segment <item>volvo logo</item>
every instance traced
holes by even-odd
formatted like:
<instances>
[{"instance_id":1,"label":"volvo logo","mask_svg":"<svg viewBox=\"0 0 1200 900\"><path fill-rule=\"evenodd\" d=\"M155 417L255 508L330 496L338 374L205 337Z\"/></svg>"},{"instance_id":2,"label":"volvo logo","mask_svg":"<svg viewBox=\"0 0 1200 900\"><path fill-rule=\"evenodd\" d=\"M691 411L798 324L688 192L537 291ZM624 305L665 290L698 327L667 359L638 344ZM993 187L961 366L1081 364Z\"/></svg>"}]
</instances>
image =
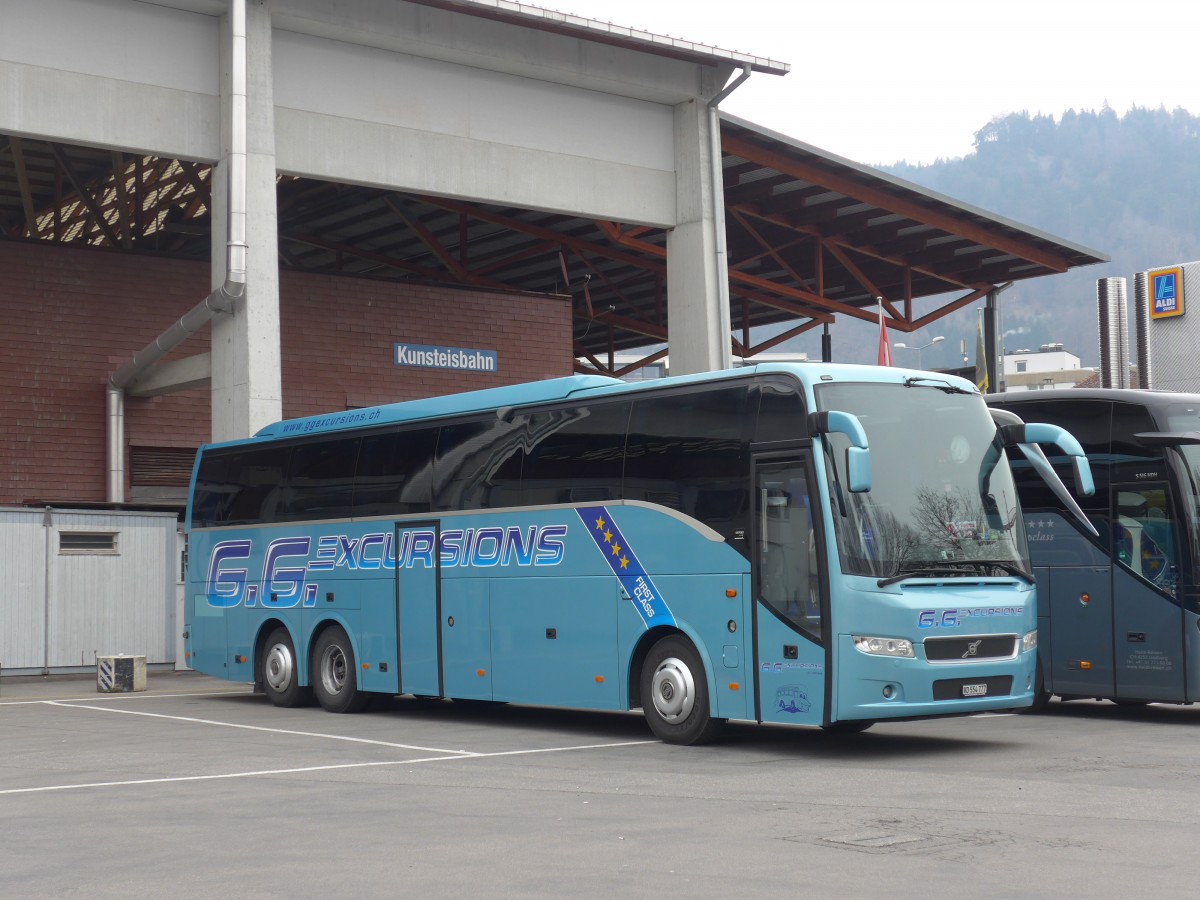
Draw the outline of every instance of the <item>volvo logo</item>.
<instances>
[{"instance_id":1,"label":"volvo logo","mask_svg":"<svg viewBox=\"0 0 1200 900\"><path fill-rule=\"evenodd\" d=\"M965 659L976 656L979 648L983 641L983 638L969 643L968 642L966 650L961 658Z\"/></svg>"}]
</instances>

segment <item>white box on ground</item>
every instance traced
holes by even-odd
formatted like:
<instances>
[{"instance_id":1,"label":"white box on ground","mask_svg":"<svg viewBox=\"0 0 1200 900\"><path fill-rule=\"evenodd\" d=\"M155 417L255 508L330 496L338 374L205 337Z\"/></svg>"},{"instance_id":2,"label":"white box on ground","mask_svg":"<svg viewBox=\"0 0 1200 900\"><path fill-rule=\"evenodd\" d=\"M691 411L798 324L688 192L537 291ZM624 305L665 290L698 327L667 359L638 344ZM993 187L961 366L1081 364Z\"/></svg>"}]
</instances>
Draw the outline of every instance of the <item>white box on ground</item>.
<instances>
[{"instance_id":1,"label":"white box on ground","mask_svg":"<svg viewBox=\"0 0 1200 900\"><path fill-rule=\"evenodd\" d=\"M99 692L137 692L146 690L146 664L144 655L122 655L97 656L97 688Z\"/></svg>"}]
</instances>

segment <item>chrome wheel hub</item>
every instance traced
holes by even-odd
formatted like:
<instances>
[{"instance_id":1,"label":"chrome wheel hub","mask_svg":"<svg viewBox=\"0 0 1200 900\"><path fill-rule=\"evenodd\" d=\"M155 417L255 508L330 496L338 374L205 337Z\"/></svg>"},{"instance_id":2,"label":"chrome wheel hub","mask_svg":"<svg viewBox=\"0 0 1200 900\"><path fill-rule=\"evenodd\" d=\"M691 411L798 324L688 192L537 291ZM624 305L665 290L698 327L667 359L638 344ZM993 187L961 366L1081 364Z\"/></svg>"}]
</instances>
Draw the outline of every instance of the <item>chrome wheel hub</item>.
<instances>
[{"instance_id":1,"label":"chrome wheel hub","mask_svg":"<svg viewBox=\"0 0 1200 900\"><path fill-rule=\"evenodd\" d=\"M651 682L651 695L654 708L663 719L670 723L677 723L687 719L695 705L695 686L692 674L686 664L677 658L672 657L662 661L654 672Z\"/></svg>"},{"instance_id":2,"label":"chrome wheel hub","mask_svg":"<svg viewBox=\"0 0 1200 900\"><path fill-rule=\"evenodd\" d=\"M263 676L270 688L275 691L281 693L287 690L293 682L294 674L294 662L292 654L287 646L283 644L275 644L270 649L265 660Z\"/></svg>"}]
</instances>

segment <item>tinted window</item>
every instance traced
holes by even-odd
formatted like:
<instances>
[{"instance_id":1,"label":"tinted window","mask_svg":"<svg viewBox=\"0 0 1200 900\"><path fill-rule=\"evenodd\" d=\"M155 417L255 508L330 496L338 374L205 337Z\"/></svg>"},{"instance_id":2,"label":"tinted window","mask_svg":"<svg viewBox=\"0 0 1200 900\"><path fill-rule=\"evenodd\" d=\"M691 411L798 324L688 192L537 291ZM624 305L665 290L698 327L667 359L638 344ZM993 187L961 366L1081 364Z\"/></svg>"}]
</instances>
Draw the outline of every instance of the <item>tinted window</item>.
<instances>
[{"instance_id":1,"label":"tinted window","mask_svg":"<svg viewBox=\"0 0 1200 900\"><path fill-rule=\"evenodd\" d=\"M1113 466L1111 477L1112 483L1129 481L1149 477L1166 478L1161 449L1144 447L1133 438L1135 434L1155 431L1156 427L1146 407L1121 403L1115 403L1112 412L1112 441L1110 449Z\"/></svg>"},{"instance_id":2,"label":"tinted window","mask_svg":"<svg viewBox=\"0 0 1200 900\"><path fill-rule=\"evenodd\" d=\"M381 432L365 436L359 453L355 481L355 514L361 516L418 514L430 511L433 454L437 438L437 428Z\"/></svg>"},{"instance_id":3,"label":"tinted window","mask_svg":"<svg viewBox=\"0 0 1200 900\"><path fill-rule=\"evenodd\" d=\"M482 509L519 505L521 466L529 439L529 418L520 415L505 419L493 415L481 420L443 426L440 431L434 468L433 505L434 510Z\"/></svg>"},{"instance_id":4,"label":"tinted window","mask_svg":"<svg viewBox=\"0 0 1200 900\"><path fill-rule=\"evenodd\" d=\"M797 440L807 437L806 410L803 398L799 392L799 385L790 380L773 379L759 383L757 387L760 396L757 426L755 441L762 442Z\"/></svg>"},{"instance_id":5,"label":"tinted window","mask_svg":"<svg viewBox=\"0 0 1200 900\"><path fill-rule=\"evenodd\" d=\"M747 388L743 385L650 397L634 401L627 444L623 497L661 504L697 518L729 538L748 527L748 449L751 427Z\"/></svg>"},{"instance_id":6,"label":"tinted window","mask_svg":"<svg viewBox=\"0 0 1200 900\"><path fill-rule=\"evenodd\" d=\"M534 413L529 420L532 448L525 460L523 476L523 502L533 505L561 503L590 503L618 499L620 495L626 430L630 406L629 401L612 401L584 406Z\"/></svg>"},{"instance_id":7,"label":"tinted window","mask_svg":"<svg viewBox=\"0 0 1200 900\"><path fill-rule=\"evenodd\" d=\"M230 455L209 452L204 454L201 460L192 501L192 528L213 526L220 523L236 490L228 478Z\"/></svg>"},{"instance_id":8,"label":"tinted window","mask_svg":"<svg viewBox=\"0 0 1200 900\"><path fill-rule=\"evenodd\" d=\"M291 448L272 446L253 450L218 451L204 455L199 473L193 512L193 527L257 523L277 521L282 495L282 487Z\"/></svg>"},{"instance_id":9,"label":"tinted window","mask_svg":"<svg viewBox=\"0 0 1200 900\"><path fill-rule=\"evenodd\" d=\"M287 486L278 514L279 520L293 520L350 517L353 513L353 482L360 441L356 438L338 438L338 439L302 444L293 448L288 471Z\"/></svg>"},{"instance_id":10,"label":"tinted window","mask_svg":"<svg viewBox=\"0 0 1200 900\"><path fill-rule=\"evenodd\" d=\"M1042 447L1056 472L1099 533L1098 539L1075 527L1074 519L1018 449L1008 451L1023 510L1030 525L1032 558L1035 564L1088 564L1094 559L1095 547L1107 548L1111 537L1108 502L1112 463L1109 435L1113 404L1106 400L1056 400L1049 402L1010 403L999 406L1015 413L1028 423L1041 422L1062 426L1079 441L1088 457L1096 488L1092 497L1081 496L1075 489L1073 467L1069 459L1053 446ZM1059 516L1050 521L1036 515L1040 512L1057 512ZM1048 541L1047 522L1059 529ZM1063 524L1071 530L1062 533Z\"/></svg>"}]
</instances>

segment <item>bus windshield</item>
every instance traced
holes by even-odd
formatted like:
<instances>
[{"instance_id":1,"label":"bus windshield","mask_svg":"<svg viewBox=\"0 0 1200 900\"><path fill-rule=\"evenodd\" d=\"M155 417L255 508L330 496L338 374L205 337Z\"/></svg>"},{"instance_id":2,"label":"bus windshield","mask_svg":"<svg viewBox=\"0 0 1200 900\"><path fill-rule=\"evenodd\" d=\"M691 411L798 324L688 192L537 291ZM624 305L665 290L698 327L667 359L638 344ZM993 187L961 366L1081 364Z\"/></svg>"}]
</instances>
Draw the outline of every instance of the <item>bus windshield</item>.
<instances>
[{"instance_id":1,"label":"bus windshield","mask_svg":"<svg viewBox=\"0 0 1200 900\"><path fill-rule=\"evenodd\" d=\"M821 384L815 388L819 410L839 410L856 414L866 431L871 453L872 487L868 493L849 493L845 468L847 438L836 433L824 436L834 527L843 573L890 579L905 575L1028 575L1029 564L1017 493L997 430L981 397L932 380L903 384Z\"/></svg>"}]
</instances>

